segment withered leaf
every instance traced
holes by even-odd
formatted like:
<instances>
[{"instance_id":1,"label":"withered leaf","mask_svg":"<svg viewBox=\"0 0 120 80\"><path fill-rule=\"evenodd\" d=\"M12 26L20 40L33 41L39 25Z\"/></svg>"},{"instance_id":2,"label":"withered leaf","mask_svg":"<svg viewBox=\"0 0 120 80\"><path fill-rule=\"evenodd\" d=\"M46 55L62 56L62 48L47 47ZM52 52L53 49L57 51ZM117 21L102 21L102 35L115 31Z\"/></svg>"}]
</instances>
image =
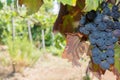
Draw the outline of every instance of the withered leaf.
<instances>
[{"instance_id":1,"label":"withered leaf","mask_svg":"<svg viewBox=\"0 0 120 80\"><path fill-rule=\"evenodd\" d=\"M74 65L79 65L79 62L78 62L80 58L80 56L81 58L83 54L88 52L89 48L89 44L85 42L87 41L81 41L81 38L84 36L79 33L77 33L71 34L73 33L69 34L71 33L67 34L66 39L66 46L64 51L62 55L62 57L68 59L70 62L71 60Z\"/></svg>"},{"instance_id":2,"label":"withered leaf","mask_svg":"<svg viewBox=\"0 0 120 80\"><path fill-rule=\"evenodd\" d=\"M61 2L60 7L60 8L58 16L54 24L53 29L54 34L55 32L59 32L63 34L64 35L67 33L71 33L75 31L76 27L78 27L79 21L84 12L82 10L84 9L85 5L85 0L77 0L76 5L77 6L63 5Z\"/></svg>"}]
</instances>

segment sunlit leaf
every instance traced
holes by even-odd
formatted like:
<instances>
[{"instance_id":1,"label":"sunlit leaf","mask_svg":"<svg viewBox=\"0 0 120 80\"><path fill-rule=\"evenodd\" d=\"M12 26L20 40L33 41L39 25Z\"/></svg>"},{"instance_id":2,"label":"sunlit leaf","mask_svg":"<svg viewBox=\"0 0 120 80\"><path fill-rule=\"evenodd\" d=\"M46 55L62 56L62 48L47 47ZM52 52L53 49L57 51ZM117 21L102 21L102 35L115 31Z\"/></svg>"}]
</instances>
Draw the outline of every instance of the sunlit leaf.
<instances>
[{"instance_id":1,"label":"sunlit leaf","mask_svg":"<svg viewBox=\"0 0 120 80\"><path fill-rule=\"evenodd\" d=\"M64 4L64 5L67 4L73 6L77 5L76 4L76 1L78 0L58 0L58 2L60 2Z\"/></svg>"},{"instance_id":2,"label":"sunlit leaf","mask_svg":"<svg viewBox=\"0 0 120 80\"><path fill-rule=\"evenodd\" d=\"M29 15L34 13L37 12L43 3L43 0L19 0L19 5L25 5L27 8L27 14Z\"/></svg>"},{"instance_id":3,"label":"sunlit leaf","mask_svg":"<svg viewBox=\"0 0 120 80\"><path fill-rule=\"evenodd\" d=\"M102 0L85 0L85 6L84 11L86 12L92 10L96 10L98 8L99 4Z\"/></svg>"},{"instance_id":4,"label":"sunlit leaf","mask_svg":"<svg viewBox=\"0 0 120 80\"><path fill-rule=\"evenodd\" d=\"M0 9L2 9L3 8L3 4L0 0Z\"/></svg>"},{"instance_id":5,"label":"sunlit leaf","mask_svg":"<svg viewBox=\"0 0 120 80\"><path fill-rule=\"evenodd\" d=\"M12 1L13 0L7 0L7 4L8 6L11 5Z\"/></svg>"},{"instance_id":6,"label":"sunlit leaf","mask_svg":"<svg viewBox=\"0 0 120 80\"><path fill-rule=\"evenodd\" d=\"M76 34L67 34L66 41L66 46L64 51L62 55L63 58L67 58L70 62L71 60L74 65L79 65L79 62L78 62L80 58L80 56L81 58L83 54L88 52L89 47L88 43L84 42L86 41L81 41L80 37L81 38L84 36L79 33L74 33Z\"/></svg>"}]
</instances>

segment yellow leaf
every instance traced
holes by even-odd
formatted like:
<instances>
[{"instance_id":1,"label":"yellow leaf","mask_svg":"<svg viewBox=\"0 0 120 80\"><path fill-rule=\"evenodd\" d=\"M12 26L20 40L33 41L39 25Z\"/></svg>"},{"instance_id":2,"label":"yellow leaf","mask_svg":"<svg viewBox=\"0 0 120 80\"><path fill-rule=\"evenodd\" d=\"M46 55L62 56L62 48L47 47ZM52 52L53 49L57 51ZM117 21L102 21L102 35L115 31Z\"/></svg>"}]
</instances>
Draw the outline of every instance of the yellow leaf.
<instances>
[{"instance_id":1,"label":"yellow leaf","mask_svg":"<svg viewBox=\"0 0 120 80\"><path fill-rule=\"evenodd\" d=\"M76 4L76 0L72 0L72 5L75 6Z\"/></svg>"},{"instance_id":2,"label":"yellow leaf","mask_svg":"<svg viewBox=\"0 0 120 80\"><path fill-rule=\"evenodd\" d=\"M37 12L43 3L43 0L19 0L19 5L25 5L27 8L27 14L29 15L34 13Z\"/></svg>"}]
</instances>

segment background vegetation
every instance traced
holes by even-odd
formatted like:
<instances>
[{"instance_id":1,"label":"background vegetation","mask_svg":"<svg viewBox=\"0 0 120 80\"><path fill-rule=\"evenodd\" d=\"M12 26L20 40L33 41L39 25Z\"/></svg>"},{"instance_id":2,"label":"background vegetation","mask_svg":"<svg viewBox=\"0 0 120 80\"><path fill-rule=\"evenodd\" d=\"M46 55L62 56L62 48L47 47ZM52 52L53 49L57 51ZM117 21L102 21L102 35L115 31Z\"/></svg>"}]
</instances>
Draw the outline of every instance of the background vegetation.
<instances>
[{"instance_id":1,"label":"background vegetation","mask_svg":"<svg viewBox=\"0 0 120 80\"><path fill-rule=\"evenodd\" d=\"M60 56L63 50L65 45L65 41L63 36L61 34L57 34L55 36L52 32L52 27L57 16L57 14L54 14L53 7L54 9L54 4L53 6L54 1L52 0L44 0L44 3L40 10L36 13L31 15L30 16L26 15L26 11L27 11L25 6L21 7L16 4L15 3L16 0L6 0L8 1L3 0L1 1L0 2L0 23L0 44L8 46L8 51L11 61L10 61L5 58L3 59L2 57L2 64L6 64L5 65L12 63L10 62L14 62L18 64L23 64L26 66L34 64L41 54L46 53L51 53L54 55ZM17 9L16 7L17 5ZM1 50L0 52L1 54Z\"/></svg>"}]
</instances>

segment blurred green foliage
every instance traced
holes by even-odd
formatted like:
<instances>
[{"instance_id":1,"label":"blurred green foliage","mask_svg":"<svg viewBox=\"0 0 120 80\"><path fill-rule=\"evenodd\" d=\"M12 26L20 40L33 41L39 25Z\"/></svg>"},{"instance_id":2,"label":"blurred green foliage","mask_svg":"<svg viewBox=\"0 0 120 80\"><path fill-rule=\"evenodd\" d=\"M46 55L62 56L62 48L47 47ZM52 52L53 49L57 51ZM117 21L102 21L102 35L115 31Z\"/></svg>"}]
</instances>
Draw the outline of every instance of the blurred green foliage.
<instances>
[{"instance_id":1,"label":"blurred green foliage","mask_svg":"<svg viewBox=\"0 0 120 80\"><path fill-rule=\"evenodd\" d=\"M56 14L52 14L55 12L52 12L53 4L53 0L47 1L49 0L44 0L44 4L38 12L32 15L28 16L26 14L26 9L23 5L23 7L19 7L19 5L16 9L13 1L12 3L11 0L7 0L7 2L3 2L2 5L4 5L0 11L0 44L3 44L8 46L8 49L11 60L17 63L22 62L23 62L30 65L35 63L39 58L43 51L42 46L42 40L41 33L43 29L45 34L44 36L45 38L46 53L53 53L53 55L58 55L60 56L64 48L65 44L65 40L63 36L59 34L54 35L52 32L52 27L55 20L57 16ZM28 29L28 25L27 22L30 21L31 30L33 42L30 42L29 37ZM14 26L15 33L15 37L13 40L13 28ZM40 48L37 48L36 45L39 44L40 46Z\"/></svg>"},{"instance_id":2,"label":"blurred green foliage","mask_svg":"<svg viewBox=\"0 0 120 80\"><path fill-rule=\"evenodd\" d=\"M118 70L120 73L120 45L118 44L116 44L115 47L115 66Z\"/></svg>"}]
</instances>

